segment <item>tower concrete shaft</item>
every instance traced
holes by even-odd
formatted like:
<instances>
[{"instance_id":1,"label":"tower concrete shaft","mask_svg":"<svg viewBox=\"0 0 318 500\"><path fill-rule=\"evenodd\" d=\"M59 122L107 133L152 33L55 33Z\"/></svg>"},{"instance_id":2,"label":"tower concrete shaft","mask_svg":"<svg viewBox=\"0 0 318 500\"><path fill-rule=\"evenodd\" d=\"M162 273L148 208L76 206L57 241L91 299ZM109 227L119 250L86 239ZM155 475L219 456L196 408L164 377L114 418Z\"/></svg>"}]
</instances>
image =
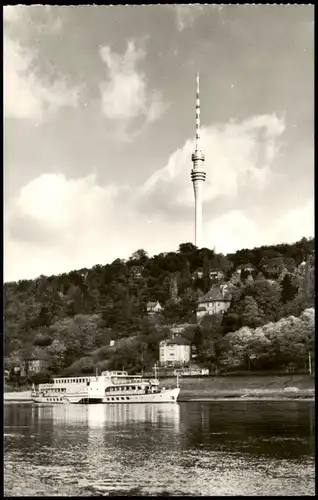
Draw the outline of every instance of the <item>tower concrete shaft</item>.
<instances>
[{"instance_id":1,"label":"tower concrete shaft","mask_svg":"<svg viewBox=\"0 0 318 500\"><path fill-rule=\"evenodd\" d=\"M193 167L191 171L191 177L194 189L195 205L195 246L202 249L202 215L203 193L203 184L206 179L206 174L203 168L203 163L205 160L204 154L200 148L200 101L199 78L199 74L198 72L196 83L197 83L196 94L196 133L195 150L192 156Z\"/></svg>"}]
</instances>

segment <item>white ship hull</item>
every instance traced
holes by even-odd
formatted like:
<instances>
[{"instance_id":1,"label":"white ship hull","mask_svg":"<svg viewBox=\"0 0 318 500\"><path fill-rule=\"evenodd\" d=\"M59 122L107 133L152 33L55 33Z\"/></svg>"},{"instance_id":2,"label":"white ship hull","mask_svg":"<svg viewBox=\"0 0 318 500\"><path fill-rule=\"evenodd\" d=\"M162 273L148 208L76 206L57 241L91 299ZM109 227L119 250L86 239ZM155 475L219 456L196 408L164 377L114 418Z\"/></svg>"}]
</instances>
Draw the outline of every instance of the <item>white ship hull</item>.
<instances>
[{"instance_id":1,"label":"white ship hull","mask_svg":"<svg viewBox=\"0 0 318 500\"><path fill-rule=\"evenodd\" d=\"M173 389L168 389L158 393L146 394L125 394L121 395L107 396L103 398L103 404L134 403L176 403L180 392L180 388L175 388Z\"/></svg>"},{"instance_id":2,"label":"white ship hull","mask_svg":"<svg viewBox=\"0 0 318 500\"><path fill-rule=\"evenodd\" d=\"M158 393L146 394L134 394L107 396L102 398L83 395L84 394L79 395L58 397L44 396L36 396L32 397L32 402L40 404L46 404L50 405L57 404L102 404L135 403L176 403L180 392L179 387L174 389L168 389Z\"/></svg>"},{"instance_id":3,"label":"white ship hull","mask_svg":"<svg viewBox=\"0 0 318 500\"><path fill-rule=\"evenodd\" d=\"M79 396L66 396L62 398L53 397L39 396L32 397L32 401L35 403L46 404L52 405L53 404L98 404L102 403L103 398L99 397L90 397L81 395Z\"/></svg>"}]
</instances>

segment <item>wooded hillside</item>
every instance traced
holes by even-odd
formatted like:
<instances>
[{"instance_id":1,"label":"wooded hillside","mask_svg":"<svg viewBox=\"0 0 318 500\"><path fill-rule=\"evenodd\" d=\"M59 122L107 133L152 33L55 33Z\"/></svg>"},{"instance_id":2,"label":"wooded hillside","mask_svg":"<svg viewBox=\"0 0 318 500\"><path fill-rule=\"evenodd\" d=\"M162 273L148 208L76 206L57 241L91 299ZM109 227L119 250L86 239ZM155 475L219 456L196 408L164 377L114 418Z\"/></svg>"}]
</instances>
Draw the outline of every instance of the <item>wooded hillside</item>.
<instances>
[{"instance_id":1,"label":"wooded hillside","mask_svg":"<svg viewBox=\"0 0 318 500\"><path fill-rule=\"evenodd\" d=\"M226 256L205 248L199 250L190 243L181 244L178 251L149 257L144 250L138 250L126 262L118 258L110 264L94 266L91 270L86 268L55 276L41 276L37 279L6 283L4 289L5 360L8 368L27 358L35 357L48 360L48 373L78 373L94 371L95 367L125 368L134 371L151 367L158 356L158 342L169 335L169 325L181 323L190 325L183 334L196 345L199 353L198 361L209 366L224 358L224 348L221 354L220 341L227 334L246 327L256 329L270 322L276 322L287 316L299 317L305 309L314 306L314 239L303 239L293 245L284 244L241 250ZM230 309L221 317L205 318L201 326L197 325L195 313L198 298L208 291L218 279L211 279L211 270L223 271L223 281L230 281L236 286ZM148 301L159 301L164 308L162 314L149 318L146 307ZM242 269L239 276L236 269L243 264L253 265L253 273ZM111 340L117 341L114 347L109 346Z\"/></svg>"}]
</instances>

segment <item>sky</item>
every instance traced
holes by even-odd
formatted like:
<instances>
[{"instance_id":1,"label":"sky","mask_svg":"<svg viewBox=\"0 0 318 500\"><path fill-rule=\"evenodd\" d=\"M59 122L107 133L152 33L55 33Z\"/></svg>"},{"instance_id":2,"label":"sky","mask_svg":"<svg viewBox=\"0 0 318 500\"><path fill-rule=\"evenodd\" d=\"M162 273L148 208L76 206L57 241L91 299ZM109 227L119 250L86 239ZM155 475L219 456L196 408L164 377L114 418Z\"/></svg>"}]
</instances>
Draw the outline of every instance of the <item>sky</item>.
<instances>
[{"instance_id":1,"label":"sky","mask_svg":"<svg viewBox=\"0 0 318 500\"><path fill-rule=\"evenodd\" d=\"M150 255L177 250L180 243L194 240L194 197L190 174L192 166L191 154L194 150L196 72L200 72L202 147L206 157L203 214L203 246L226 254L242 248L296 241L314 234L314 7L298 5L243 5L53 6L4 6L4 281L11 281L61 273L127 258L140 247Z\"/></svg>"}]
</instances>

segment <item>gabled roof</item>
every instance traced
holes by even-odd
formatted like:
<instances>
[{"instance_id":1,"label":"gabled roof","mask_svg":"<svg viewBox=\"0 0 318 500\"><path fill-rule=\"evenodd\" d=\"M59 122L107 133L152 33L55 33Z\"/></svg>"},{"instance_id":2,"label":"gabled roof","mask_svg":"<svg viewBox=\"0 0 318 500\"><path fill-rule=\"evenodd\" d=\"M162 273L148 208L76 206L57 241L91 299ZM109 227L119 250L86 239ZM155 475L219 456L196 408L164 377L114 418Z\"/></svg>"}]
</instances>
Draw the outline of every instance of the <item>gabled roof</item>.
<instances>
[{"instance_id":1,"label":"gabled roof","mask_svg":"<svg viewBox=\"0 0 318 500\"><path fill-rule=\"evenodd\" d=\"M220 287L214 287L206 293L200 300L199 302L219 301L225 300L222 293Z\"/></svg>"},{"instance_id":2,"label":"gabled roof","mask_svg":"<svg viewBox=\"0 0 318 500\"><path fill-rule=\"evenodd\" d=\"M150 301L148 302L147 303L147 307L154 307L159 304L160 307L160 303L157 301Z\"/></svg>"},{"instance_id":3,"label":"gabled roof","mask_svg":"<svg viewBox=\"0 0 318 500\"><path fill-rule=\"evenodd\" d=\"M223 295L222 291L220 286L214 286L201 298L197 301L200 303L210 302L217 301L230 301L232 297L231 298L231 294L230 290L225 290Z\"/></svg>"},{"instance_id":4,"label":"gabled roof","mask_svg":"<svg viewBox=\"0 0 318 500\"><path fill-rule=\"evenodd\" d=\"M241 270L248 269L255 269L255 266L253 264L249 263L245 263L240 265L236 268L239 269L243 269Z\"/></svg>"}]
</instances>

